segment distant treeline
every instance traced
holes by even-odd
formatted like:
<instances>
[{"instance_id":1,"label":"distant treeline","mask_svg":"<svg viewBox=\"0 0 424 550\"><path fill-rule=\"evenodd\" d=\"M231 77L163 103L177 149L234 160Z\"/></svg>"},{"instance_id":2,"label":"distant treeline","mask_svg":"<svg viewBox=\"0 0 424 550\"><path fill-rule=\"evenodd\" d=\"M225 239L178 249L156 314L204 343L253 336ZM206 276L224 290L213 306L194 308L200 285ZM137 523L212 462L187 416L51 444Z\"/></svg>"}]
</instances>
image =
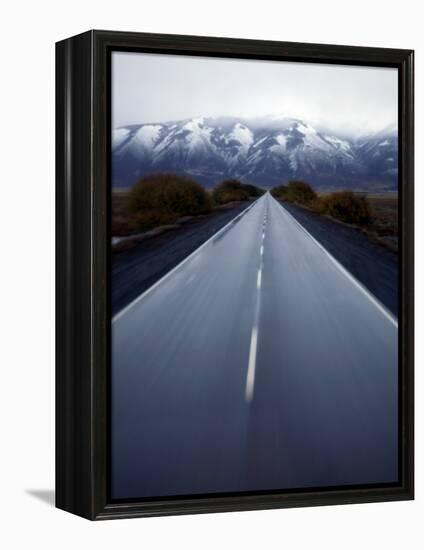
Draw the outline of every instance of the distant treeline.
<instances>
[{"instance_id":1,"label":"distant treeline","mask_svg":"<svg viewBox=\"0 0 424 550\"><path fill-rule=\"evenodd\" d=\"M296 203L306 207L320 214L326 214L347 223L363 225L367 225L371 220L371 210L366 196L356 194L351 191L339 191L327 194L318 195L312 187L308 183L301 181L291 181L286 185L275 186L270 193L276 198L280 200Z\"/></svg>"},{"instance_id":2,"label":"distant treeline","mask_svg":"<svg viewBox=\"0 0 424 550\"><path fill-rule=\"evenodd\" d=\"M227 179L218 184L209 192L201 185L192 178L171 173L158 173L143 177L132 187L128 193L125 206L121 210L119 217L115 216L112 229L112 234L122 234L137 231L145 231L156 227L175 223L178 219L187 216L194 216L210 212L213 208L233 202L247 201L262 195L265 191L253 185L243 183L235 179Z\"/></svg>"}]
</instances>

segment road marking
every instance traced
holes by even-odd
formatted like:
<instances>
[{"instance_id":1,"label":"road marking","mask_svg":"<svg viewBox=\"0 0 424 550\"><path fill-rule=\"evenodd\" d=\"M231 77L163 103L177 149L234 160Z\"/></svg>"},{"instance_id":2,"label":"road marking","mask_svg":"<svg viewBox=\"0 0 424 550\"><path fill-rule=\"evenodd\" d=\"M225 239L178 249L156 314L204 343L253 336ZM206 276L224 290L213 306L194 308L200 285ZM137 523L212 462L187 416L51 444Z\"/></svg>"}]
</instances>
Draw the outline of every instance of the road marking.
<instances>
[{"instance_id":1,"label":"road marking","mask_svg":"<svg viewBox=\"0 0 424 550\"><path fill-rule=\"evenodd\" d=\"M260 252L260 263L257 276L257 282L256 286L257 288L255 312L254 317L251 335L249 354L247 375L246 379L245 396L246 401L250 403L253 397L257 354L257 346L259 326L259 322L260 304L262 280L263 258L264 247L261 243ZM264 239L265 233L263 230L262 239Z\"/></svg>"},{"instance_id":2,"label":"road marking","mask_svg":"<svg viewBox=\"0 0 424 550\"><path fill-rule=\"evenodd\" d=\"M260 268L258 272L257 281L257 288L259 291L261 287L262 275L262 268Z\"/></svg>"},{"instance_id":3,"label":"road marking","mask_svg":"<svg viewBox=\"0 0 424 550\"><path fill-rule=\"evenodd\" d=\"M136 304L156 288L188 261L210 243L216 237L227 229L231 224L235 223L238 219L246 214L256 205L257 205L260 198L253 203L225 225L217 232L196 249L188 256L167 273L154 284L142 293L114 316L112 319L112 324L118 320L130 310Z\"/></svg>"},{"instance_id":4,"label":"road marking","mask_svg":"<svg viewBox=\"0 0 424 550\"><path fill-rule=\"evenodd\" d=\"M326 248L313 237L301 223L297 221L293 215L279 203L274 199L276 203L280 205L283 212L289 216L327 256L340 271L358 288L379 311L398 329L398 320L390 311L386 309L384 305L349 272Z\"/></svg>"},{"instance_id":5,"label":"road marking","mask_svg":"<svg viewBox=\"0 0 424 550\"><path fill-rule=\"evenodd\" d=\"M251 337L248 368L246 383L245 396L247 402L250 402L253 396L255 375L256 360L257 350L257 343L258 331L257 326L254 326L252 330Z\"/></svg>"}]
</instances>

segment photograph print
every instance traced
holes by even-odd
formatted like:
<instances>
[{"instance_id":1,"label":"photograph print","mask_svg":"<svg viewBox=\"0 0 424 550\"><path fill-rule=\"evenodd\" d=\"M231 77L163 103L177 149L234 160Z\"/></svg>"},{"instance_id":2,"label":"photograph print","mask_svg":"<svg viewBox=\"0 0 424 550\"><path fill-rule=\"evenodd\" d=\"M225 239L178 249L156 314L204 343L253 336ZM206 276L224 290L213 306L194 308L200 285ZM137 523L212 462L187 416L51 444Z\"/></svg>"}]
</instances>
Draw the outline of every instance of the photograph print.
<instances>
[{"instance_id":1,"label":"photograph print","mask_svg":"<svg viewBox=\"0 0 424 550\"><path fill-rule=\"evenodd\" d=\"M304 491L393 486L399 483L398 336L398 68L113 51L111 55L110 270L111 347L110 352L110 497L113 502L159 498Z\"/></svg>"}]
</instances>

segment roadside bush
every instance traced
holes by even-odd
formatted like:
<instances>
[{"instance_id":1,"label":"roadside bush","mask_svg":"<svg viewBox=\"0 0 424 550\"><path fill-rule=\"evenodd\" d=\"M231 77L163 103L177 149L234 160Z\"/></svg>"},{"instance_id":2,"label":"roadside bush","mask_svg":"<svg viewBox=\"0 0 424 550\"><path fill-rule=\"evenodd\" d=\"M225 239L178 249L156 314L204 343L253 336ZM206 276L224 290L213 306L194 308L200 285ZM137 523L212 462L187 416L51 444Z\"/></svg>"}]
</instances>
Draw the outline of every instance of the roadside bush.
<instances>
[{"instance_id":1,"label":"roadside bush","mask_svg":"<svg viewBox=\"0 0 424 550\"><path fill-rule=\"evenodd\" d=\"M304 205L309 205L317 199L317 195L313 189L308 183L302 181L295 180L289 181L287 185L282 185L274 187L271 192L273 196L281 200L298 203Z\"/></svg>"},{"instance_id":2,"label":"roadside bush","mask_svg":"<svg viewBox=\"0 0 424 550\"><path fill-rule=\"evenodd\" d=\"M229 179L223 181L214 188L212 192L212 196L215 203L216 204L220 205L235 201L245 201L249 200L249 192L239 180L235 179Z\"/></svg>"},{"instance_id":3,"label":"roadside bush","mask_svg":"<svg viewBox=\"0 0 424 550\"><path fill-rule=\"evenodd\" d=\"M250 198L256 198L262 196L265 192L266 191L252 184L241 184L243 189L248 192Z\"/></svg>"},{"instance_id":4,"label":"roadside bush","mask_svg":"<svg viewBox=\"0 0 424 550\"><path fill-rule=\"evenodd\" d=\"M301 181L289 181L287 187L287 192L288 200L302 204L306 205L312 203L317 198L317 194L309 184L305 182Z\"/></svg>"},{"instance_id":5,"label":"roadside bush","mask_svg":"<svg viewBox=\"0 0 424 550\"><path fill-rule=\"evenodd\" d=\"M212 192L212 198L215 204L220 205L238 201L246 201L250 198L257 198L261 196L266 192L262 189L252 184L245 184L236 179L226 179L215 187Z\"/></svg>"},{"instance_id":6,"label":"roadside bush","mask_svg":"<svg viewBox=\"0 0 424 550\"><path fill-rule=\"evenodd\" d=\"M211 207L210 197L202 186L190 178L170 173L159 173L143 177L131 189L128 196L128 212L134 219L138 229L145 230L161 225L174 223L179 218L183 216L199 215L210 211Z\"/></svg>"},{"instance_id":7,"label":"roadside bush","mask_svg":"<svg viewBox=\"0 0 424 550\"><path fill-rule=\"evenodd\" d=\"M319 213L327 214L346 223L361 224L368 224L371 220L371 214L368 202L365 196L356 195L350 191L339 191L320 197L319 202Z\"/></svg>"},{"instance_id":8,"label":"roadside bush","mask_svg":"<svg viewBox=\"0 0 424 550\"><path fill-rule=\"evenodd\" d=\"M290 202L294 202L307 207L321 215L328 215L343 222L364 225L370 223L371 219L371 210L367 198L364 196L355 194L351 191L339 191L324 195L318 195L309 184L301 181L291 181L286 185L275 186L270 193L277 199Z\"/></svg>"},{"instance_id":9,"label":"roadside bush","mask_svg":"<svg viewBox=\"0 0 424 550\"><path fill-rule=\"evenodd\" d=\"M288 192L288 187L285 185L279 185L281 186L276 186L271 189L271 193L274 198L281 200L287 200Z\"/></svg>"}]
</instances>

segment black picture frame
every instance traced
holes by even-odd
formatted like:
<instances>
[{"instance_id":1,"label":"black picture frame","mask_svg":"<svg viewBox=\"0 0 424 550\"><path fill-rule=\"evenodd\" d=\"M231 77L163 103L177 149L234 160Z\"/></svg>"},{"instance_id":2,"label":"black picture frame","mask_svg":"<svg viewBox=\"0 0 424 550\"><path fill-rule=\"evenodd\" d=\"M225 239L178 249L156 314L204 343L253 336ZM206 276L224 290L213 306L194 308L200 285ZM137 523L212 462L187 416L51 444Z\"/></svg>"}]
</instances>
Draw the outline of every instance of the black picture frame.
<instances>
[{"instance_id":1,"label":"black picture frame","mask_svg":"<svg viewBox=\"0 0 424 550\"><path fill-rule=\"evenodd\" d=\"M56 43L56 377L56 507L92 520L195 513L235 511L414 499L413 344L414 303L413 284L413 189L414 167L413 51L407 50L309 44L254 40L100 31L93 30ZM108 299L109 255L109 174L110 126L108 112L110 97L109 55L112 49L160 53L271 60L290 60L338 64L386 66L399 68L399 183L401 292L399 301L400 363L399 387L401 482L397 486L288 491L277 493L151 499L141 502L112 503L108 497L109 348L110 336L110 315Z\"/></svg>"}]
</instances>

